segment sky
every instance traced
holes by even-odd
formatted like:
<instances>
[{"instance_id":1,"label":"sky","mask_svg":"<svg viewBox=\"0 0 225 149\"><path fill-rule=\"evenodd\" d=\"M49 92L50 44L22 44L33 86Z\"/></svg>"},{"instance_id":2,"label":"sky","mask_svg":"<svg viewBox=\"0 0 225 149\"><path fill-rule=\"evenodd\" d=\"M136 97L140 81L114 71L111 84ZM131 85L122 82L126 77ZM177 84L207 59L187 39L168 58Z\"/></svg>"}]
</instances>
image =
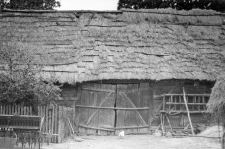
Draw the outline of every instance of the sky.
<instances>
[{"instance_id":1,"label":"sky","mask_svg":"<svg viewBox=\"0 0 225 149\"><path fill-rule=\"evenodd\" d=\"M59 0L61 3L61 7L57 8L57 10L117 10L117 8L118 0Z\"/></svg>"}]
</instances>

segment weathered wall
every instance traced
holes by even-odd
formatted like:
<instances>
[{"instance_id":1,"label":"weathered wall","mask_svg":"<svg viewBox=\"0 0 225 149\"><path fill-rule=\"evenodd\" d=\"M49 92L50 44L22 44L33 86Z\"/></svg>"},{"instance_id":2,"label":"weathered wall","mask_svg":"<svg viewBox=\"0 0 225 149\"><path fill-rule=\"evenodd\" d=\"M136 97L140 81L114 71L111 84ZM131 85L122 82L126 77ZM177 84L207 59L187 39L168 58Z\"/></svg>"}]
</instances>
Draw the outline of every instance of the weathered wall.
<instances>
[{"instance_id":1,"label":"weathered wall","mask_svg":"<svg viewBox=\"0 0 225 149\"><path fill-rule=\"evenodd\" d=\"M73 107L74 109L77 101L78 99L79 101L81 94L81 85L79 84L73 85L65 84L60 87L61 89L61 100L57 100L56 103L60 105L68 107Z\"/></svg>"},{"instance_id":2,"label":"weathered wall","mask_svg":"<svg viewBox=\"0 0 225 149\"><path fill-rule=\"evenodd\" d=\"M159 114L160 109L162 109L162 104L161 106L162 101L162 97L160 97L161 95L168 94L183 94L183 86L186 94L210 94L213 86L215 82L208 81L180 80L165 80L163 81L158 81L154 83L154 88L153 95L154 101L153 99L154 110L155 120L154 120L152 125L157 127L160 123ZM169 116L170 121L172 126L175 127L183 127L188 125L189 124L189 120L188 119L187 114L178 114L173 116ZM205 113L198 113L194 114L191 114L191 117L193 125L195 126L198 124L209 124L209 121L206 119L204 115L208 115ZM167 120L166 119L165 122L167 126L168 124ZM211 120L209 116L209 120Z\"/></svg>"},{"instance_id":3,"label":"weathered wall","mask_svg":"<svg viewBox=\"0 0 225 149\"><path fill-rule=\"evenodd\" d=\"M144 82L149 84L148 94L149 94L148 98L151 110L150 120L153 120L151 124L152 127L155 128L155 126L159 126L160 122L159 116L160 114L160 110L162 110L162 95L167 94L183 94L183 87L185 87L185 93L188 94L210 94L211 92L211 88L213 87L214 83L215 82L205 81L182 80L167 80L154 82L149 80L145 80ZM64 102L62 99L61 104L73 107L77 104L81 104L76 101L82 102L80 101L81 97L81 93L82 91L80 83L78 86L64 85L66 86L62 87L63 90L62 95L64 99ZM180 115L182 114L180 114L177 115L169 117L170 119L171 125L174 127L183 127L190 123L189 122L186 114ZM109 81L90 82L86 82L85 85L90 85L90 87L92 83L101 85L102 83L106 83L109 85L111 84L115 86L116 85L120 86L122 82L124 85L141 83L141 81L135 80L107 80ZM192 121L194 126L198 124L209 124L209 121L204 117L202 113L198 113L196 114L191 114ZM76 109L76 116L78 116L79 111L80 110ZM91 103L95 102L93 101L95 100L90 98L90 103ZM89 98L89 94L85 95L82 96L85 97ZM90 94L95 98L98 96L94 96L94 94ZM166 125L167 125L167 121L165 120ZM134 95L134 98L136 98L136 95ZM76 120L77 122L75 123L78 123L78 119ZM83 91L84 95L85 91ZM142 95L137 95L140 96ZM143 98L145 97L140 97ZM210 121L210 116L209 119Z\"/></svg>"},{"instance_id":4,"label":"weathered wall","mask_svg":"<svg viewBox=\"0 0 225 149\"><path fill-rule=\"evenodd\" d=\"M109 79L149 79L153 80L170 79L186 79L215 80L217 75L225 70L224 52L225 44L225 15L214 11L199 10L185 11L179 11L168 9L156 10L142 10L138 11L128 10L108 12L81 11L59 12L0 12L0 40L8 41L11 45L14 44L22 49L32 51L35 56L36 63L46 64L42 75L47 78L54 76L62 83L67 82L72 83L85 81ZM1 70L5 70L2 65Z\"/></svg>"}]
</instances>

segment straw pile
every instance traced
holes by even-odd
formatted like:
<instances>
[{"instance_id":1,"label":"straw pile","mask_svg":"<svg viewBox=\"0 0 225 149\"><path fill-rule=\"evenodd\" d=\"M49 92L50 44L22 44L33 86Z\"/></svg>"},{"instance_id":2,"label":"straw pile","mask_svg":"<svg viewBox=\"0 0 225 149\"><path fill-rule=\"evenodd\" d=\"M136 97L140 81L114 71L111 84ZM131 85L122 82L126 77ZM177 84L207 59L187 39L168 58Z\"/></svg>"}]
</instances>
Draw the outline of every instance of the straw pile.
<instances>
[{"instance_id":1,"label":"straw pile","mask_svg":"<svg viewBox=\"0 0 225 149\"><path fill-rule=\"evenodd\" d=\"M225 77L224 75L220 75L222 76L219 76L212 90L212 92L210 96L210 99L207 105L208 106L208 110L213 113L218 117L219 116L224 116L225 112Z\"/></svg>"},{"instance_id":2,"label":"straw pile","mask_svg":"<svg viewBox=\"0 0 225 149\"><path fill-rule=\"evenodd\" d=\"M217 144L219 143L221 139L220 139L222 136L222 126L214 125L216 126L213 126L207 127L207 129L199 134L198 133L197 137L192 138L198 142L202 142L202 144L213 143Z\"/></svg>"},{"instance_id":3,"label":"straw pile","mask_svg":"<svg viewBox=\"0 0 225 149\"><path fill-rule=\"evenodd\" d=\"M197 135L199 136L210 137L215 138L219 137L218 138L222 136L222 126L218 126L217 125L213 126L207 127L207 129L199 134Z\"/></svg>"}]
</instances>

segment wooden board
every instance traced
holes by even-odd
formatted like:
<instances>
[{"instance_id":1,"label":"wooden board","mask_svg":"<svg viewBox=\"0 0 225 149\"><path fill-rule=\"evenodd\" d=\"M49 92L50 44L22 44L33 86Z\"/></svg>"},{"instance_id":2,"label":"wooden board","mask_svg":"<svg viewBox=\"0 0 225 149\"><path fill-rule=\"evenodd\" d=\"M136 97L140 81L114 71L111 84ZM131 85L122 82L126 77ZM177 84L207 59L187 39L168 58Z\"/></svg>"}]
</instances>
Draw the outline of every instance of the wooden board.
<instances>
[{"instance_id":1,"label":"wooden board","mask_svg":"<svg viewBox=\"0 0 225 149\"><path fill-rule=\"evenodd\" d=\"M151 99L150 95L149 84L147 83L139 84L118 84L117 86L117 90L116 107L135 108L144 108L149 107L149 102ZM117 134L122 130L117 128L122 128L123 128L124 132L129 134L130 133L138 133L147 132L148 130L149 113L149 109L140 110L136 110L135 109L131 110L117 110L116 121L116 129L117 129L116 134ZM142 128L145 127L147 128Z\"/></svg>"},{"instance_id":2,"label":"wooden board","mask_svg":"<svg viewBox=\"0 0 225 149\"><path fill-rule=\"evenodd\" d=\"M102 129L106 128L113 128L114 126L115 117L115 113L114 109L102 109L97 107L109 107L113 108L115 103L115 92L116 86L114 85L109 84L105 84L87 83L82 86L82 92L80 105L85 106L81 108L80 107L79 114L80 114L79 119L79 125L80 123L79 131L81 134L92 135L108 135L112 133L104 130ZM92 106L97 108L89 108L86 106ZM100 128L99 130L95 128Z\"/></svg>"},{"instance_id":3,"label":"wooden board","mask_svg":"<svg viewBox=\"0 0 225 149\"><path fill-rule=\"evenodd\" d=\"M150 91L149 83L143 83L121 84L105 84L91 83L87 83L82 85L82 90L81 99L77 108L79 108L79 133L86 135L117 135L121 130L125 130L126 133L146 133L149 128L149 118L151 117L153 109L151 104L153 104L152 99L152 91Z\"/></svg>"}]
</instances>

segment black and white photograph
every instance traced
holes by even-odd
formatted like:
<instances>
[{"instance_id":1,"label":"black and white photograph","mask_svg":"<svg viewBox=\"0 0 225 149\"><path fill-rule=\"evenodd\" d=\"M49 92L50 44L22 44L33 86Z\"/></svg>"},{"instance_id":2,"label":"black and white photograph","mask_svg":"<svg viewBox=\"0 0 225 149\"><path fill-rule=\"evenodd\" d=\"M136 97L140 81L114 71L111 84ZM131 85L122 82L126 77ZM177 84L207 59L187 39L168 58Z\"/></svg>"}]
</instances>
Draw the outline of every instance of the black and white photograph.
<instances>
[{"instance_id":1,"label":"black and white photograph","mask_svg":"<svg viewBox=\"0 0 225 149\"><path fill-rule=\"evenodd\" d=\"M0 149L225 149L225 0L0 0Z\"/></svg>"}]
</instances>

